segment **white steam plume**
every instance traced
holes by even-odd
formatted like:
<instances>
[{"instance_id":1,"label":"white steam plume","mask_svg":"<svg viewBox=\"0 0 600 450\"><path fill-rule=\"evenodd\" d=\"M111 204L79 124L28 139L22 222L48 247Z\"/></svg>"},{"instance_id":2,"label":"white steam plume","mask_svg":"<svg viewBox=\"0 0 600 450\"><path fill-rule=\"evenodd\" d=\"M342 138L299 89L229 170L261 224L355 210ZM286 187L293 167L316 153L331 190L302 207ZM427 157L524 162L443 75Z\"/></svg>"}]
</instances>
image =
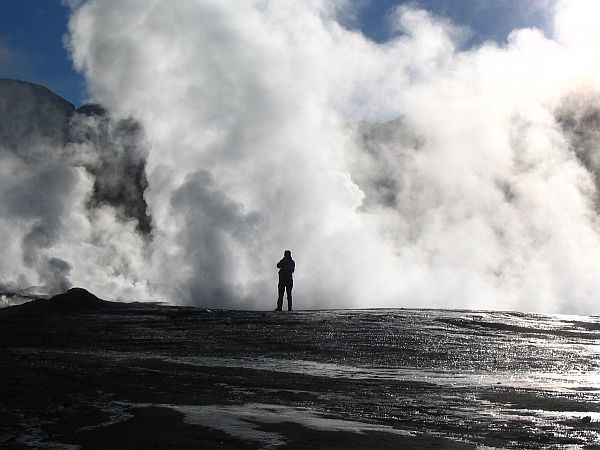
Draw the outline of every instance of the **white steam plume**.
<instances>
[{"instance_id":1,"label":"white steam plume","mask_svg":"<svg viewBox=\"0 0 600 450\"><path fill-rule=\"evenodd\" d=\"M466 52L457 49L463 30L426 12L405 6L394 12L398 36L380 45L340 25L337 19L353 4L321 0L199 1L89 0L75 7L70 24L70 46L76 67L84 73L93 96L114 114L134 117L142 123L149 141L147 204L154 224L147 273L137 273L173 301L209 306L270 308L274 302L274 265L284 249L291 249L297 262L296 299L299 307L466 307L578 312L595 312L595 296L600 290L600 246L598 222L598 132L600 109L600 16L596 1L574 0L557 2L553 36L536 29L515 30L504 44L488 43ZM137 241L122 244L138 248Z\"/></svg>"},{"instance_id":2,"label":"white steam plume","mask_svg":"<svg viewBox=\"0 0 600 450\"><path fill-rule=\"evenodd\" d=\"M75 282L103 295L118 299L148 298L149 292L146 278L140 279L136 275L145 272L145 241L139 232L147 234L148 222L141 192L144 186L143 163L145 157L143 135L138 125L130 120L113 121L104 115L98 107L88 106L76 111L72 105L44 88L21 81L0 79L0 224L0 238L4 244L0 267L0 292L10 293L41 284L52 294L64 291Z\"/></svg>"}]
</instances>

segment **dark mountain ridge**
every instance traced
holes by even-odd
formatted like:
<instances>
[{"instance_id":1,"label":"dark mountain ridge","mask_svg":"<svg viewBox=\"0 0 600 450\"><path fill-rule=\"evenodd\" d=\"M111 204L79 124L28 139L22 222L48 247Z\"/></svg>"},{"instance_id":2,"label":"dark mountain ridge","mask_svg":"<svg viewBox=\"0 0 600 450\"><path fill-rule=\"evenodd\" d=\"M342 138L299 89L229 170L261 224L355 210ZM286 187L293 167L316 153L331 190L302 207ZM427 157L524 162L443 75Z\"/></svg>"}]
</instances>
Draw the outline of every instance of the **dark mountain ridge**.
<instances>
[{"instance_id":1,"label":"dark mountain ridge","mask_svg":"<svg viewBox=\"0 0 600 450\"><path fill-rule=\"evenodd\" d=\"M0 154L7 152L30 164L62 163L72 167L84 167L93 178L94 184L88 207L92 209L106 204L114 207L123 220L136 220L140 232L147 235L151 230L151 219L147 212L147 205L144 198L144 192L148 184L145 170L147 151L143 128L132 118L114 120L103 106L94 103L86 104L78 108L45 87L20 80L0 78Z\"/></svg>"}]
</instances>

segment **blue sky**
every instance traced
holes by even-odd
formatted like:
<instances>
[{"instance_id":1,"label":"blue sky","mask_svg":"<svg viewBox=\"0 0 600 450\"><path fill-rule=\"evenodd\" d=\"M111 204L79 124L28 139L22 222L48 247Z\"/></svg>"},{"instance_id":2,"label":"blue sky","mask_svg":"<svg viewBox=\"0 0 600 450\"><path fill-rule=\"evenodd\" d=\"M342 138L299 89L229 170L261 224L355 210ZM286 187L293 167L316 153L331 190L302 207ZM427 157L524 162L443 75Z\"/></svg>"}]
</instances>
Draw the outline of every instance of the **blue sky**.
<instances>
[{"instance_id":1,"label":"blue sky","mask_svg":"<svg viewBox=\"0 0 600 450\"><path fill-rule=\"evenodd\" d=\"M58 0L4 0L0 7L0 77L16 78L44 85L78 106L86 96L84 79L73 70L68 54L63 44L63 37L66 32L69 9Z\"/></svg>"},{"instance_id":2,"label":"blue sky","mask_svg":"<svg viewBox=\"0 0 600 450\"><path fill-rule=\"evenodd\" d=\"M4 0L0 8L0 77L16 78L44 85L78 106L85 102L87 95L83 78L73 70L72 63L63 44L63 38L66 32L69 10L60 0ZM512 29L530 26L546 27L550 0L421 0L409 2L471 29L471 36L465 45L472 46L487 40L503 41ZM390 37L390 29L386 25L385 17L393 7L406 2L399 0L356 0L360 5L353 27L359 28L368 36L377 41L383 41Z\"/></svg>"}]
</instances>

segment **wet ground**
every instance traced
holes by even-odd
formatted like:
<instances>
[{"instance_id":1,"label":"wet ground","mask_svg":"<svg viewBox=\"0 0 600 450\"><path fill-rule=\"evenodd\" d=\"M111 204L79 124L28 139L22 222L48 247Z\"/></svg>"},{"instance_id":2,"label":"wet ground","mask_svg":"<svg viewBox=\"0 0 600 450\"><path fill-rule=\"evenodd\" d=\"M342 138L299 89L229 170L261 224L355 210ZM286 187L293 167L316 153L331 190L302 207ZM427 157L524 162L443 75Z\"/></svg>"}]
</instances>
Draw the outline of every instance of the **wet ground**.
<instances>
[{"instance_id":1,"label":"wet ground","mask_svg":"<svg viewBox=\"0 0 600 450\"><path fill-rule=\"evenodd\" d=\"M411 310L304 311L290 313L221 311L156 306L143 308L132 305L130 309L102 313L40 317L0 317L0 447L7 448L295 448L347 449L352 448L600 448L600 318L463 311Z\"/></svg>"}]
</instances>

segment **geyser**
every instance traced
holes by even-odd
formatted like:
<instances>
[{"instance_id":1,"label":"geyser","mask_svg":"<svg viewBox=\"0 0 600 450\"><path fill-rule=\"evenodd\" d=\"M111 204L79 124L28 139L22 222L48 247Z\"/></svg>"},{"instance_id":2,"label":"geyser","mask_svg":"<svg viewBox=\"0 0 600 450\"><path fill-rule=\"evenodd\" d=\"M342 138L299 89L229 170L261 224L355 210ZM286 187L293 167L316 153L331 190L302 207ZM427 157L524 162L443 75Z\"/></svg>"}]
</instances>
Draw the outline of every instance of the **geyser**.
<instances>
[{"instance_id":1,"label":"geyser","mask_svg":"<svg viewBox=\"0 0 600 450\"><path fill-rule=\"evenodd\" d=\"M276 291L276 262L284 249L292 249L298 266L295 276L295 303L300 307L465 307L585 313L595 311L595 295L600 289L600 246L598 222L598 140L597 99L600 92L599 66L600 30L593 2L577 0L556 2L553 34L536 29L515 29L503 43L487 42L475 48L461 49L463 30L416 7L400 7L391 15L397 34L381 44L341 25L353 2L300 1L194 1L92 0L74 3L68 43L76 66L85 76L90 90L115 121L135 120L144 139L142 162L146 177L140 185L148 211L128 210L107 202L94 204L91 174L59 161L63 185L54 186L61 218L49 239L36 241L36 249L69 264L68 279L110 299L129 291L139 297L157 296L175 302L214 307L273 308ZM6 276L17 284L21 271L13 270ZM33 263L26 269L28 280L37 277ZM15 243L14 254L26 251ZM92 205L95 221L89 220Z\"/></svg>"}]
</instances>

